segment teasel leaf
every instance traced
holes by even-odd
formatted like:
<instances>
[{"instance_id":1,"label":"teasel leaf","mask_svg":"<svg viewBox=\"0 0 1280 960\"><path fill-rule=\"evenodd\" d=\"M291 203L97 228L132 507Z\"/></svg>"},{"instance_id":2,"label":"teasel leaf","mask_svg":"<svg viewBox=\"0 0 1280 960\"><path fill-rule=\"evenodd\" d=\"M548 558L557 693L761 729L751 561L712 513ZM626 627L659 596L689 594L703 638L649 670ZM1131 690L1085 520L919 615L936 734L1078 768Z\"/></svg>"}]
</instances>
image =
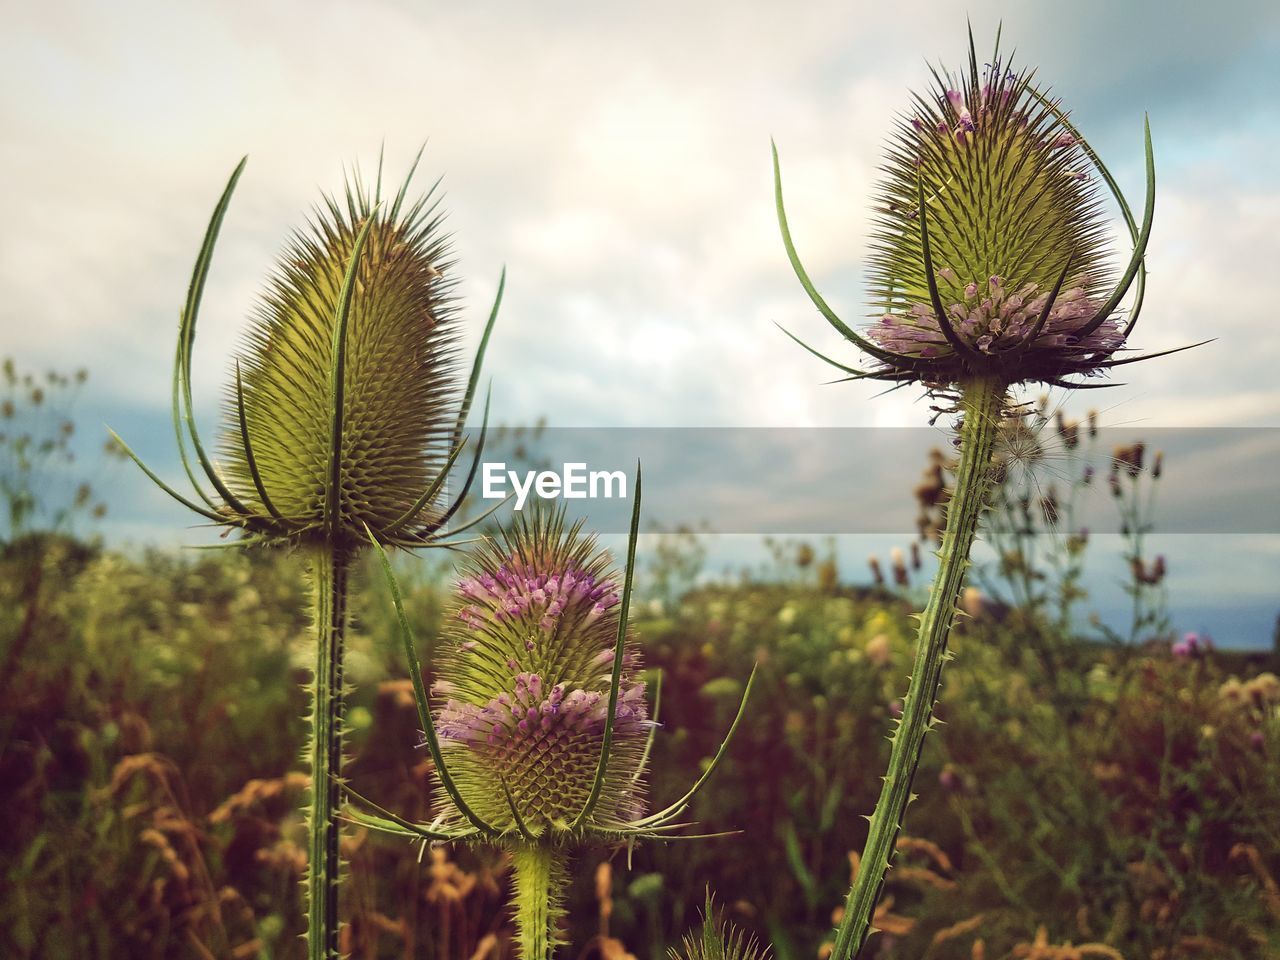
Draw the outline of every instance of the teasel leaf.
<instances>
[{"instance_id":1,"label":"teasel leaf","mask_svg":"<svg viewBox=\"0 0 1280 960\"><path fill-rule=\"evenodd\" d=\"M881 348L860 335L845 323L829 306L813 284L800 259L791 236L783 199L780 165L776 144L771 141L775 186L775 207L785 248L794 273L815 306L826 320L844 337L877 359L888 362L893 361L906 364L914 363L912 358L896 354Z\"/></svg>"},{"instance_id":2,"label":"teasel leaf","mask_svg":"<svg viewBox=\"0 0 1280 960\"><path fill-rule=\"evenodd\" d=\"M1136 240L1130 261L1110 297L1098 310L1094 318L1087 325L1076 332L1076 336L1085 338L1102 324L1121 303L1139 272L1145 272L1144 256L1149 240L1154 216L1156 179L1149 117L1144 116L1144 148L1146 171L1146 191L1143 221Z\"/></svg>"},{"instance_id":3,"label":"teasel leaf","mask_svg":"<svg viewBox=\"0 0 1280 960\"><path fill-rule=\"evenodd\" d=\"M194 417L191 384L191 363L197 319L215 245L231 199L249 159L245 155L234 169L212 215L195 262L185 303L181 314L173 383L173 413L175 436L181 461L189 480L197 494L212 510L218 506L199 484L188 457L185 439L189 438L204 471L217 492L233 510L244 514L245 508L226 487L207 455L200 440Z\"/></svg>"}]
</instances>

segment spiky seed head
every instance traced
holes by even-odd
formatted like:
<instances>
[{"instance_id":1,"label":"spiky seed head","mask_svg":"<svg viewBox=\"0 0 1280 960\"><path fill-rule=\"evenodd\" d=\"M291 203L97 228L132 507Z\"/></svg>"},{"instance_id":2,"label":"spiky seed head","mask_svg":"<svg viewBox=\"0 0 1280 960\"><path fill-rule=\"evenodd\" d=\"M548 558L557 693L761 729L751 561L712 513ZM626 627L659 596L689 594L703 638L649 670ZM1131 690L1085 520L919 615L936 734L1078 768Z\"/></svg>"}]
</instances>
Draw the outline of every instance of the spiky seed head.
<instances>
[{"instance_id":1,"label":"spiky seed head","mask_svg":"<svg viewBox=\"0 0 1280 960\"><path fill-rule=\"evenodd\" d=\"M326 491L336 457L337 499L331 520L332 537L364 542L366 524L376 535L410 511L446 461L463 391L458 369L458 339L448 245L440 230L441 215L430 192L411 205L383 205L359 184L349 184L343 201L327 196L306 227L293 233L257 307L238 361L249 444L243 443L236 380L231 383L223 445L232 491L269 521L252 473L255 465L264 491L283 520L284 531L304 537L326 529ZM346 330L341 437L336 449L332 438L331 375L339 297L358 234L368 222L370 229L358 262Z\"/></svg>"},{"instance_id":2,"label":"spiky seed head","mask_svg":"<svg viewBox=\"0 0 1280 960\"><path fill-rule=\"evenodd\" d=\"M452 608L453 629L446 636L433 692L445 700L436 712L436 724L447 764L464 800L481 819L503 830L525 829L537 835L569 828L590 796L601 753L618 631L620 587L607 554L575 524L566 529L563 511L536 510L518 515L511 525L468 556ZM611 750L593 820L623 821L640 816L643 799L639 778L649 727L638 648L629 636L625 643ZM457 813L446 798L440 811L448 817Z\"/></svg>"},{"instance_id":3,"label":"spiky seed head","mask_svg":"<svg viewBox=\"0 0 1280 960\"><path fill-rule=\"evenodd\" d=\"M771 954L770 948L760 943L758 939L720 916L712 894L708 889L705 898L700 928L685 935L679 947L668 948L667 960L768 960Z\"/></svg>"},{"instance_id":4,"label":"spiky seed head","mask_svg":"<svg viewBox=\"0 0 1280 960\"><path fill-rule=\"evenodd\" d=\"M891 367L899 364L926 382L947 385L974 373L1016 382L1090 372L1124 343L1124 330L1116 315L1091 324L1110 296L1113 278L1106 239L1108 227L1090 154L1069 128L1059 105L1034 86L1030 70L1015 70L997 54L980 69L974 55L964 75L935 71L936 87L915 99L911 111L899 119L884 162L873 233L869 283L878 320L869 330L871 341L904 359L885 359ZM926 242L937 294L936 304L926 268ZM940 327L944 321L954 333L954 340Z\"/></svg>"}]
</instances>

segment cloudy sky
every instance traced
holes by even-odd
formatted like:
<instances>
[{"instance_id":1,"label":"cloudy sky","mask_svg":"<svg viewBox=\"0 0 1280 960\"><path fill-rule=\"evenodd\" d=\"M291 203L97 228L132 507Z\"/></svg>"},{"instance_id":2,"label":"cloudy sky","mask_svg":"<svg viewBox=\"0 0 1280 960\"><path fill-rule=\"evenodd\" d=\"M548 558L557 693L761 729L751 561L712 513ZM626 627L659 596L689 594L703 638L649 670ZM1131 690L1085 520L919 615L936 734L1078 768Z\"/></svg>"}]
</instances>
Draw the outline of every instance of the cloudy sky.
<instances>
[{"instance_id":1,"label":"cloudy sky","mask_svg":"<svg viewBox=\"0 0 1280 960\"><path fill-rule=\"evenodd\" d=\"M384 142L389 177L401 174L424 139L423 184L442 174L474 337L504 263L509 292L489 356L497 420L519 423L544 415L556 426L896 426L920 423L924 411L906 391L873 400L873 386L823 386L827 371L776 331L775 320L852 361L806 301L786 266L772 209L769 137L781 148L793 231L813 275L840 313L860 318L869 193L885 131L911 89L927 85L926 59L958 64L964 55L966 12L983 47L1002 18L1005 39L1060 97L1130 193L1141 194L1141 115L1150 112L1161 178L1148 299L1136 343L1155 350L1215 336L1211 346L1125 370L1125 386L1104 394L1110 421L1143 427L1280 427L1280 327L1274 316L1280 189L1271 173L1280 143L1280 14L1271 2L1223 2L921 3L593 3L229 2L200 4L69 0L54 5L8 4L0 47L0 168L5 214L0 240L0 349L27 367L90 368L80 420L121 426L162 465L173 463L165 423L175 320L204 224L229 172L246 152L250 161L221 236L201 317L195 391L210 417L242 322L284 237L323 190L340 189L345 164L372 170ZM154 531L183 521L128 481L116 530ZM1275 543L1265 549L1275 583Z\"/></svg>"}]
</instances>

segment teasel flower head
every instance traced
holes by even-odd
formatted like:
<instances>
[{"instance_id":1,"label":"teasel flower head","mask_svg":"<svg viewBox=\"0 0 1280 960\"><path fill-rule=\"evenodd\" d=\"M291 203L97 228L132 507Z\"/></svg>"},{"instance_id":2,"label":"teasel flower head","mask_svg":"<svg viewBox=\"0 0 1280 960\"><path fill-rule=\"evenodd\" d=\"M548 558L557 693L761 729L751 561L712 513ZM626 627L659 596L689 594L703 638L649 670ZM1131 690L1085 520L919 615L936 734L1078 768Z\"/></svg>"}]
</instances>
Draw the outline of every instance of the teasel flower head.
<instances>
[{"instance_id":1,"label":"teasel flower head","mask_svg":"<svg viewBox=\"0 0 1280 960\"><path fill-rule=\"evenodd\" d=\"M245 534L237 543L322 541L342 547L363 545L368 528L381 542L404 547L425 546L437 541L458 509L475 474L484 440L483 426L464 488L451 505L445 501L445 479L466 444L462 431L476 392L482 360L502 296L502 281L468 378L464 381L452 259L434 186L415 201L406 196L417 161L393 198L382 198L382 162L372 191L354 174L342 198L326 196L304 228L293 232L253 313L226 395L220 466L210 457L196 430L191 391L192 350L200 302L217 236L245 162L236 168L215 210L197 259L180 323L173 378L173 421L182 462L196 495L185 497L142 468L171 495L212 522ZM197 465L211 489L199 482Z\"/></svg>"},{"instance_id":2,"label":"teasel flower head","mask_svg":"<svg viewBox=\"0 0 1280 960\"><path fill-rule=\"evenodd\" d=\"M618 578L607 555L578 523L567 525L563 510L534 510L474 549L463 566L432 693L429 697L398 587L386 553L374 539L399 619L419 718L441 791L433 823L411 823L350 790L349 819L372 829L420 841L476 841L496 844L511 851L516 870L515 908L522 955L543 960L555 945L554 928L565 883L563 858L572 845L591 840L692 839L682 815L719 765L743 716L755 676L754 670L724 740L698 779L684 795L661 810L646 814L643 777L658 719L660 683L650 715L638 648L627 626L640 517L642 481L638 466L624 575Z\"/></svg>"},{"instance_id":3,"label":"teasel flower head","mask_svg":"<svg viewBox=\"0 0 1280 960\"><path fill-rule=\"evenodd\" d=\"M1149 124L1145 132L1147 187L1143 217L1140 225L1112 176L1055 99L1036 86L1033 70L1016 67L996 49L988 63L980 67L970 32L968 69L960 74L934 69L935 85L899 117L882 165L868 273L874 321L859 332L837 317L809 280L792 241L783 204L778 158L774 149L776 204L785 245L796 275L821 313L840 333L876 361L869 370L846 367L801 344L851 378L916 383L943 390L977 378L1010 385L1027 382L1076 387L1088 385L1067 378L1096 375L1114 366L1145 358L1122 355L1140 312L1145 284L1144 256L1153 221L1155 178ZM1130 258L1119 272L1110 263L1104 202L1108 190L1119 206L1134 245ZM1120 308L1132 289L1134 298L1126 314Z\"/></svg>"},{"instance_id":4,"label":"teasel flower head","mask_svg":"<svg viewBox=\"0 0 1280 960\"><path fill-rule=\"evenodd\" d=\"M576 523L567 529L562 511L522 512L508 529L471 554L454 603L454 626L438 668L435 690L444 699L436 714L437 732L453 777L471 809L488 823L514 829L519 819L532 834L566 828L580 813L591 792L611 702L610 690L619 631L621 588L607 557ZM623 634L611 749L596 805L595 816L620 821L642 815L644 750L650 728L638 649L628 630ZM458 819L457 806L446 798L441 813L448 819Z\"/></svg>"}]
</instances>

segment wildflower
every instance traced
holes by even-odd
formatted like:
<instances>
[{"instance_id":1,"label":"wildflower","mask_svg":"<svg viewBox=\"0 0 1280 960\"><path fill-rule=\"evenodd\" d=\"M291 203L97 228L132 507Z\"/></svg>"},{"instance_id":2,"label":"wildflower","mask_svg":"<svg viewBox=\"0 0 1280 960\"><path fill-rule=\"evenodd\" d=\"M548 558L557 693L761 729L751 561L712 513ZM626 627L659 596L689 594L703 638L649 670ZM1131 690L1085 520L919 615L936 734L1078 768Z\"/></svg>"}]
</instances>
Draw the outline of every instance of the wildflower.
<instances>
[{"instance_id":1,"label":"wildflower","mask_svg":"<svg viewBox=\"0 0 1280 960\"><path fill-rule=\"evenodd\" d=\"M445 476L460 453L462 429L474 398L483 356L502 295L501 284L467 383L458 376L459 327L449 269L453 263L431 192L406 206L408 178L390 205L358 183L349 184L343 201L328 196L306 231L295 231L254 314L227 398L222 444L226 473L215 468L196 430L191 393L192 348L203 287L222 220L244 166L243 160L232 176L210 222L181 319L174 373L174 423L180 455L199 499L193 502L143 470L175 499L219 525L244 532L247 541L363 545L367 526L384 542L408 547L429 545L458 510L461 496L451 506L439 504ZM198 483L187 452L191 449L214 491L207 494Z\"/></svg>"},{"instance_id":2,"label":"wildflower","mask_svg":"<svg viewBox=\"0 0 1280 960\"><path fill-rule=\"evenodd\" d=\"M895 585L901 588L905 588L909 586L910 580L909 574L906 564L905 555L901 549L896 547L891 550L891 564L893 575Z\"/></svg>"},{"instance_id":3,"label":"wildflower","mask_svg":"<svg viewBox=\"0 0 1280 960\"><path fill-rule=\"evenodd\" d=\"M553 952L567 877L563 866L570 847L591 837L608 841L679 837L680 817L719 763L744 712L754 672L723 744L694 786L674 804L646 816L643 774L657 720L649 718L638 648L627 626L642 484L637 476L626 572L620 583L607 556L577 523L566 528L563 510L519 514L511 527L484 541L468 558L453 601L453 615L432 691L444 700L433 708L422 682L420 666L398 588L385 553L375 540L399 619L421 725L442 789L432 824L413 824L352 793L360 807L347 815L364 826L420 841L477 841L494 843L510 851L516 878L513 902L522 957L544 960Z\"/></svg>"},{"instance_id":4,"label":"wildflower","mask_svg":"<svg viewBox=\"0 0 1280 960\"><path fill-rule=\"evenodd\" d=\"M1201 634L1194 632L1188 632L1182 638L1171 645L1171 651L1175 657L1184 659L1200 657L1208 654L1213 648L1212 638L1206 634Z\"/></svg>"},{"instance_id":5,"label":"wildflower","mask_svg":"<svg viewBox=\"0 0 1280 960\"><path fill-rule=\"evenodd\" d=\"M869 568L870 568L875 585L882 586L886 583L880 560L877 556L871 555L868 559Z\"/></svg>"},{"instance_id":6,"label":"wildflower","mask_svg":"<svg viewBox=\"0 0 1280 960\"><path fill-rule=\"evenodd\" d=\"M989 64L981 70L970 33L968 70L960 75L934 70L936 86L899 120L883 166L868 272L875 323L859 332L839 318L817 291L800 261L786 220L776 146L773 152L776 208L787 257L808 297L832 326L873 360L869 370L846 366L791 338L849 378L920 384L951 403L934 409L959 414L955 481L947 496L936 580L920 618L915 662L863 856L867 868L854 880L833 946L833 960L852 960L868 937L929 728L950 634L983 510L1003 468L996 453L1003 423L1019 416L1009 403L1010 390L1018 385L1083 386L1075 377L1090 377L1141 357L1120 357L1141 311L1145 281L1144 257L1154 217L1155 175L1149 125L1144 128L1147 188L1140 227L1114 180L1057 102L1033 85L1031 70L1015 70L1001 57L998 40ZM1134 246L1127 263L1117 272L1110 262L1101 189L1095 173L1110 191L1124 216ZM1060 428L1068 445L1078 444L1078 428L1063 421ZM1040 505L1051 524L1059 511L1054 498ZM1134 298L1126 316L1119 309L1132 289ZM1119 496L1119 474L1114 469L1109 482ZM921 532L931 529L926 512Z\"/></svg>"},{"instance_id":7,"label":"wildflower","mask_svg":"<svg viewBox=\"0 0 1280 960\"><path fill-rule=\"evenodd\" d=\"M572 822L588 800L609 710L621 586L609 574L609 559L574 527L563 531L560 517L547 513L532 521L523 520L470 555L467 571L458 584L455 618L460 625L436 672L450 694L436 714L436 727L451 774L474 814L495 827L514 830L517 818L535 836ZM641 757L650 727L637 647L629 633L625 636L613 722L610 764L596 808L600 817L627 819L639 815L643 800L639 784ZM448 803L440 812L447 819L458 818L457 804Z\"/></svg>"},{"instance_id":8,"label":"wildflower","mask_svg":"<svg viewBox=\"0 0 1280 960\"><path fill-rule=\"evenodd\" d=\"M866 371L848 367L805 347L852 378L920 383L944 389L974 378L1080 386L1070 376L1091 376L1140 357L1118 358L1139 316L1145 282L1144 258L1154 214L1154 165L1149 128L1146 132L1147 190L1140 227L1112 177L1056 101L1034 85L1031 70L1013 70L996 49L991 64L980 70L971 40L968 72L958 75L935 69L935 88L915 98L911 113L899 119L883 165L868 271L876 322L860 333L838 318L812 284L795 250L785 215L776 147L774 152L776 205L784 241L794 270L814 304L836 330L878 363ZM1118 276L1109 262L1102 191L1096 172L1123 212L1135 248ZM1135 301L1126 317L1119 307L1133 287Z\"/></svg>"},{"instance_id":9,"label":"wildflower","mask_svg":"<svg viewBox=\"0 0 1280 960\"><path fill-rule=\"evenodd\" d=\"M467 493L483 447L483 427L466 483L451 505L443 495L446 476L463 449L462 431L473 401L484 353L502 295L502 281L467 382L458 369L460 331L453 299L452 259L431 192L405 205L411 173L389 205L380 197L381 169L372 193L357 181L348 185L343 201L328 196L306 229L294 233L252 318L226 399L222 446L224 469L215 466L196 429L191 386L192 352L201 297L221 224L246 161L242 160L229 179L204 236L180 319L173 377L173 422L180 456L195 499L166 485L113 433L121 447L166 494L239 538L228 545L285 544L306 548L315 585L314 617L317 639L311 711L308 904L308 956L316 960L338 956L339 837L336 817L341 779L345 711L344 656L351 563L367 538L403 547L433 546L441 540ZM195 460L212 490L198 482Z\"/></svg>"},{"instance_id":10,"label":"wildflower","mask_svg":"<svg viewBox=\"0 0 1280 960\"><path fill-rule=\"evenodd\" d=\"M949 793L953 793L960 792L963 788L964 784L961 776L953 764L946 764L940 772L938 776L938 780L941 787Z\"/></svg>"},{"instance_id":11,"label":"wildflower","mask_svg":"<svg viewBox=\"0 0 1280 960\"><path fill-rule=\"evenodd\" d=\"M885 666L892 660L892 652L889 638L884 633L876 635L865 644L864 652L868 660L876 666Z\"/></svg>"}]
</instances>

